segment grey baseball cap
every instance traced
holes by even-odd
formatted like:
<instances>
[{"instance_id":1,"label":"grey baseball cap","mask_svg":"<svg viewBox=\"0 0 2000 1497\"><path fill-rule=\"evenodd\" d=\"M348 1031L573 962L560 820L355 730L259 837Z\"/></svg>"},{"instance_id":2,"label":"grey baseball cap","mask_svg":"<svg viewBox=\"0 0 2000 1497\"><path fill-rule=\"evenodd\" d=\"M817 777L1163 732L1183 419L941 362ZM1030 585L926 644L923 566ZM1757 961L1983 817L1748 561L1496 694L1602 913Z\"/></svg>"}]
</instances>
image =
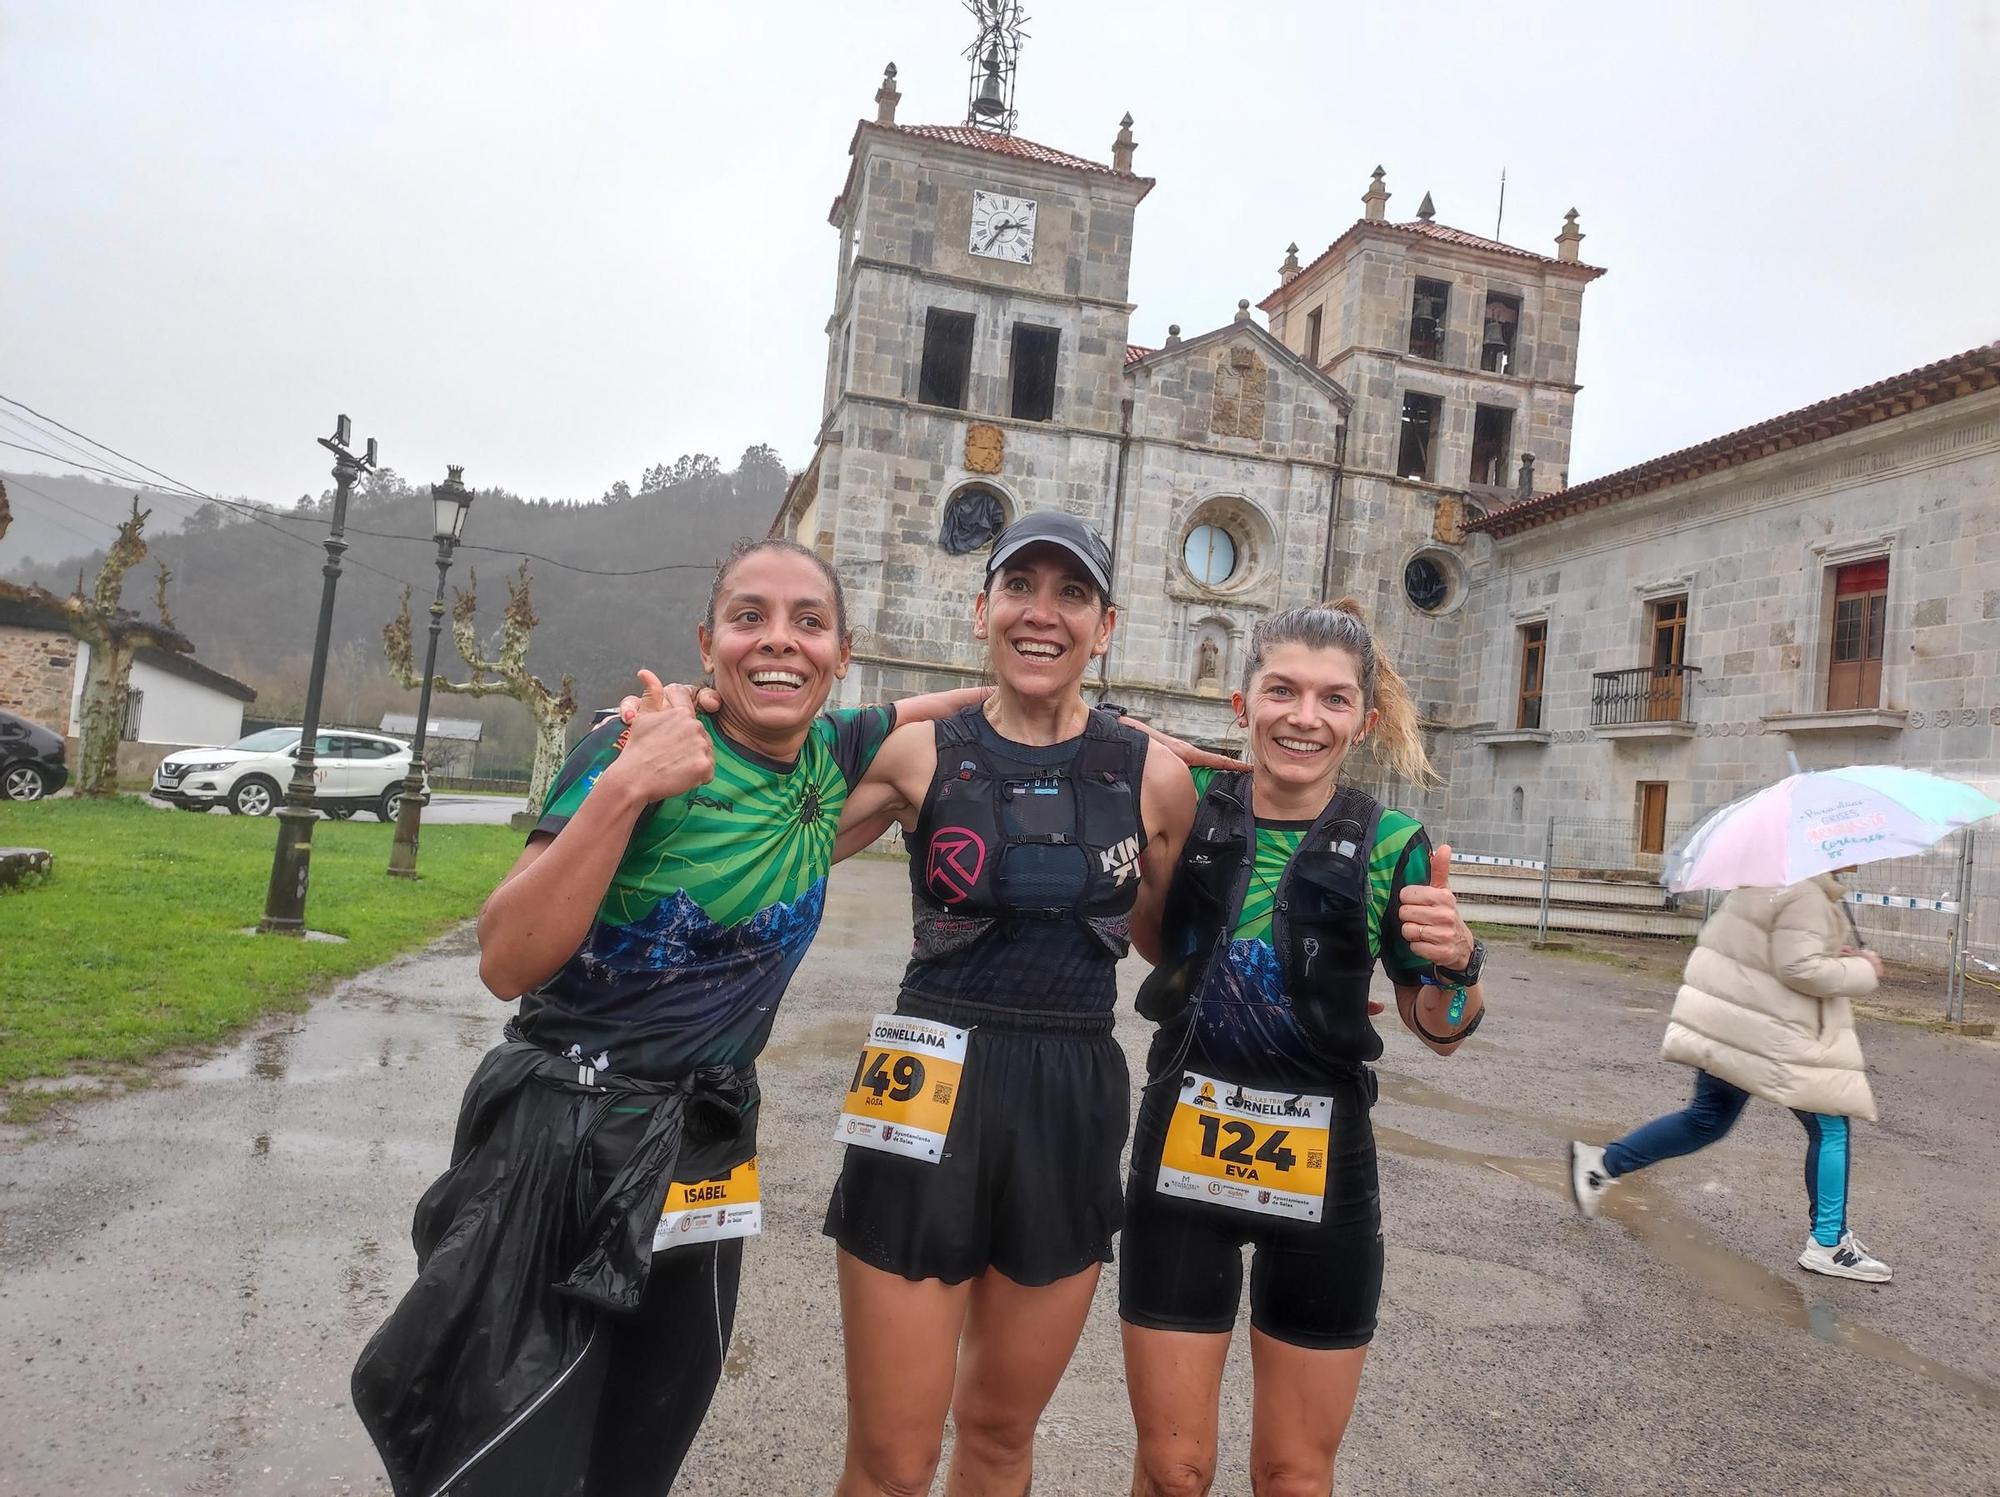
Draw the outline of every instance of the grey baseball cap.
<instances>
[{"instance_id":1,"label":"grey baseball cap","mask_svg":"<svg viewBox=\"0 0 2000 1497\"><path fill-rule=\"evenodd\" d=\"M1071 554L1083 567L1106 599L1110 599L1112 560L1107 544L1095 529L1077 517L1060 510L1030 512L1014 521L995 539L985 570L989 577L1024 548L1037 544L1053 544Z\"/></svg>"}]
</instances>

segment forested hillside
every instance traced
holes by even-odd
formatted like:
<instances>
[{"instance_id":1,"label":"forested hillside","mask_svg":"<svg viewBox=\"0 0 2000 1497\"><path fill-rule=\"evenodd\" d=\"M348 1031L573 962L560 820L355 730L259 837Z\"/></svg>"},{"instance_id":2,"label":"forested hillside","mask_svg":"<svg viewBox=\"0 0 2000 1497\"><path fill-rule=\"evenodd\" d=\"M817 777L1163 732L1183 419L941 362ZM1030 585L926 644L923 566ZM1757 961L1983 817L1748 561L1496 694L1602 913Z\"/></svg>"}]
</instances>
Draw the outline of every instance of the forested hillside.
<instances>
[{"instance_id":1,"label":"forested hillside","mask_svg":"<svg viewBox=\"0 0 2000 1497\"><path fill-rule=\"evenodd\" d=\"M616 702L642 664L671 678L692 679L700 668L693 631L703 612L715 562L738 536L766 533L788 477L771 448L751 447L732 472L699 455L648 470L635 494L622 482L596 501L524 500L501 489L478 489L450 577L451 593L470 587L475 570L483 636L495 634L506 599L505 579L527 555L538 616L528 664L552 683L565 672L575 675L581 712ZM320 591L330 492L283 510L246 512L169 495L148 495L150 559L127 580L125 605L151 615L155 563L172 572L168 601L175 623L195 641L199 658L258 687L257 715L287 717L301 710ZM392 682L380 636L410 582L419 665L435 573L428 482L416 485L385 469L363 481L349 504L347 558L339 588L324 713L330 720L367 723L389 710L413 711L414 695ZM432 708L437 715L479 717L488 724L482 764L525 763L533 741L524 709L506 700L440 696ZM102 550L56 562L33 556L10 537L0 548L0 574L68 592L80 567L94 577ZM440 643L439 671L455 680L465 676L447 628ZM35 498L12 485L17 520L35 511ZM39 489L58 481L38 475L25 480Z\"/></svg>"},{"instance_id":2,"label":"forested hillside","mask_svg":"<svg viewBox=\"0 0 2000 1497\"><path fill-rule=\"evenodd\" d=\"M131 509L133 486L80 475L0 472L0 480L10 488L13 523L0 556L0 573L16 573L31 562L37 572L59 571L64 560L100 550ZM149 529L162 534L177 530L193 506L148 490L141 492L142 506L154 509ZM67 575L73 585L75 568L72 562Z\"/></svg>"}]
</instances>

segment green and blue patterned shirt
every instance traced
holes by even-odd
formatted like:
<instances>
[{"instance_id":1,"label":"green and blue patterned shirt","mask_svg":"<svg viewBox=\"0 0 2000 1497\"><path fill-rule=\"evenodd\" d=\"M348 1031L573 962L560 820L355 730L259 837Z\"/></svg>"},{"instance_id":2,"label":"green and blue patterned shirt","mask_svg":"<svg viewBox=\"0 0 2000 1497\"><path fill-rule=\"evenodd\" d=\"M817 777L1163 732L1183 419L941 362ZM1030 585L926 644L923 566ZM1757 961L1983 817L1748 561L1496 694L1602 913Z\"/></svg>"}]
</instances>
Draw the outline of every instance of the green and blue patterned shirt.
<instances>
[{"instance_id":1,"label":"green and blue patterned shirt","mask_svg":"<svg viewBox=\"0 0 2000 1497\"><path fill-rule=\"evenodd\" d=\"M795 763L786 766L734 743L704 717L715 750L713 779L642 814L585 940L560 971L522 1001L519 1030L540 1045L563 1053L575 1044L584 1060L608 1057L608 1069L652 1079L672 1079L702 1065L751 1063L766 1044L780 998L818 927L841 809L895 723L893 706L825 713L815 721ZM550 790L536 833L560 833L616 753L624 725L614 717L594 730L572 751Z\"/></svg>"}]
</instances>

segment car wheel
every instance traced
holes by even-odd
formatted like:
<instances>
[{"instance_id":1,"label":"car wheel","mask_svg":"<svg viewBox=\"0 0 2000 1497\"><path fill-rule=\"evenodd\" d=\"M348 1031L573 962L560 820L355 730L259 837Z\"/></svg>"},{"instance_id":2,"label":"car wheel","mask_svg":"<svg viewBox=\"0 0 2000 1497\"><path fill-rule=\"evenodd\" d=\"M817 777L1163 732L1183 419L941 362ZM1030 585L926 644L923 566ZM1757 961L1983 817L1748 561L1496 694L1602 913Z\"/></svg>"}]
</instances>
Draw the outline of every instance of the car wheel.
<instances>
[{"instance_id":1,"label":"car wheel","mask_svg":"<svg viewBox=\"0 0 2000 1497\"><path fill-rule=\"evenodd\" d=\"M0 772L0 795L9 800L23 802L39 801L47 794L47 784L43 771L33 764L16 764Z\"/></svg>"},{"instance_id":2,"label":"car wheel","mask_svg":"<svg viewBox=\"0 0 2000 1497\"><path fill-rule=\"evenodd\" d=\"M398 819L403 797L403 791L400 784L385 790L376 808L375 814L381 822L392 823Z\"/></svg>"},{"instance_id":3,"label":"car wheel","mask_svg":"<svg viewBox=\"0 0 2000 1497\"><path fill-rule=\"evenodd\" d=\"M278 804L278 788L274 781L262 776L250 776L236 784L229 797L228 804L232 814L259 816L268 815Z\"/></svg>"}]
</instances>

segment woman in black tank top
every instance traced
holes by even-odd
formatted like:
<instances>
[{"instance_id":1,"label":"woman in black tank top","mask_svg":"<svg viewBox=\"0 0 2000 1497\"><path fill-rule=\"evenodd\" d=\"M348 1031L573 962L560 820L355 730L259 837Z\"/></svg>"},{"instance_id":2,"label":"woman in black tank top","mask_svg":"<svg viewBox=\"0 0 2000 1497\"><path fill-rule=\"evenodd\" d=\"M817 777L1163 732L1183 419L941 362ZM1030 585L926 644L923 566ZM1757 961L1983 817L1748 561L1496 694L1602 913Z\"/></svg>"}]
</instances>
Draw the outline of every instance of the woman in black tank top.
<instances>
[{"instance_id":1,"label":"woman in black tank top","mask_svg":"<svg viewBox=\"0 0 2000 1497\"><path fill-rule=\"evenodd\" d=\"M873 1026L840 1119L849 1147L825 1226L838 1243L849 1416L841 1497L928 1489L948 1412L955 1426L951 1490L1027 1491L1036 1423L1073 1352L1123 1210L1118 1161L1130 1120L1130 1078L1110 1029L1117 960L1131 944L1152 960L1167 881L1195 811L1192 781L1179 759L1082 699L1081 681L1114 629L1108 547L1086 524L1048 511L1017 521L995 542L973 628L988 650L997 687L983 708L892 734L847 804L839 849L866 844L897 820L909 835L916 943L894 1010Z\"/></svg>"}]
</instances>

